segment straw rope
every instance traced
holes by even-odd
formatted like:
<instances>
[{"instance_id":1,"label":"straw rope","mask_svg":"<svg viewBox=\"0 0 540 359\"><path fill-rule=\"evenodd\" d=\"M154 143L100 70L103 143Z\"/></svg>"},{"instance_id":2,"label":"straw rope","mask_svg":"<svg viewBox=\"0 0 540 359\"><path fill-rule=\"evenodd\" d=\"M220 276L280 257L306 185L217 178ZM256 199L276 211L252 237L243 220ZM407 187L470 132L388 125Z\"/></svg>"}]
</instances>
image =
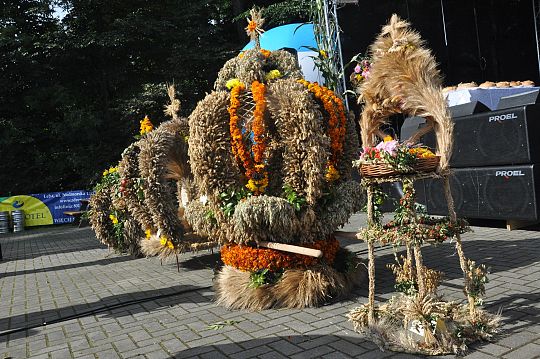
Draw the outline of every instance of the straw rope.
<instances>
[{"instance_id":1,"label":"straw rope","mask_svg":"<svg viewBox=\"0 0 540 359\"><path fill-rule=\"evenodd\" d=\"M369 237L367 241L368 249L368 275L369 279L368 310L368 324L374 324L374 317L375 295L375 266L374 243L374 239ZM375 223L374 213L373 192L373 186L369 186L367 190L367 211L368 225L372 227Z\"/></svg>"}]
</instances>

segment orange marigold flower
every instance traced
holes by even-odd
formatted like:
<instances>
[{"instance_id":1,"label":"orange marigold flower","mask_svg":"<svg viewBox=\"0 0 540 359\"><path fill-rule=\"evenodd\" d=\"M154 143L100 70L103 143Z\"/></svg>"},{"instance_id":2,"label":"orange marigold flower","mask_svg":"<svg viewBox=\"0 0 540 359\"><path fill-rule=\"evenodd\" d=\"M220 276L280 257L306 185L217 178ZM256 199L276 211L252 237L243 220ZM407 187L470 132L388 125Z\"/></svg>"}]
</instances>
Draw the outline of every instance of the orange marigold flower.
<instances>
[{"instance_id":1,"label":"orange marigold flower","mask_svg":"<svg viewBox=\"0 0 540 359\"><path fill-rule=\"evenodd\" d=\"M260 52L265 58L268 58L270 56L271 52L271 51L265 49L261 49Z\"/></svg>"},{"instance_id":2,"label":"orange marigold flower","mask_svg":"<svg viewBox=\"0 0 540 359\"><path fill-rule=\"evenodd\" d=\"M258 26L256 21L250 20L247 27L247 30L252 32L256 30Z\"/></svg>"}]
</instances>

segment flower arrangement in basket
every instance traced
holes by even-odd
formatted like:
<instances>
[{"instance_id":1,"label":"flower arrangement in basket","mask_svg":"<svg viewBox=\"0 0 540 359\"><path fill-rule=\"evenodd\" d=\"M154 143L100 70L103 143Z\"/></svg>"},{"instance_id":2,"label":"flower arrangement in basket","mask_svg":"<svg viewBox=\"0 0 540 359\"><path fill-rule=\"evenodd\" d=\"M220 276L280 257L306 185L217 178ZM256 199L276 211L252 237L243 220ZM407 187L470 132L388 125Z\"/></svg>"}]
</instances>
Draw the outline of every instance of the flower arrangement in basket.
<instances>
[{"instance_id":1,"label":"flower arrangement in basket","mask_svg":"<svg viewBox=\"0 0 540 359\"><path fill-rule=\"evenodd\" d=\"M407 143L401 143L390 136L386 136L383 141L378 144L374 147L364 147L361 152L359 160L354 161L353 164L359 168L360 172L363 177L386 177L399 174L407 173L430 172L435 171L439 163L440 156L437 156L428 148L419 144L412 145Z\"/></svg>"}]
</instances>

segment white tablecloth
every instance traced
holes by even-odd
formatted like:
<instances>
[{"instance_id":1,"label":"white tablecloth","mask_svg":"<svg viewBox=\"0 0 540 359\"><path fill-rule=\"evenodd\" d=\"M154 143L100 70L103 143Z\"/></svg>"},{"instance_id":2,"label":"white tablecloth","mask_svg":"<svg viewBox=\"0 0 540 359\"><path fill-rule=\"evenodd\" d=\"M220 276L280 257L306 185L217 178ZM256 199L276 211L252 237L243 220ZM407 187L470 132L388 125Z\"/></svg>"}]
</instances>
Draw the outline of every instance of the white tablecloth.
<instances>
[{"instance_id":1,"label":"white tablecloth","mask_svg":"<svg viewBox=\"0 0 540 359\"><path fill-rule=\"evenodd\" d=\"M471 102L478 101L482 103L492 110L496 110L501 97L505 97L539 89L540 87L513 87L509 88L479 88L461 89L449 92L445 95L449 106L453 106Z\"/></svg>"}]
</instances>

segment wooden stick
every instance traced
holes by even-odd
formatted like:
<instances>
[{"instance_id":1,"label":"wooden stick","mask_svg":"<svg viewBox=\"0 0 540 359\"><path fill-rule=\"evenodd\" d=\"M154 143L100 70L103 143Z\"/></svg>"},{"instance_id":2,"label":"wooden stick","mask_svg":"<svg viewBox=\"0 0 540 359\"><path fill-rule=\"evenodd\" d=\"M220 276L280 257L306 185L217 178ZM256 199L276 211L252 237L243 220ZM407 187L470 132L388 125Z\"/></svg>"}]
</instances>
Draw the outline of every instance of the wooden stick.
<instances>
[{"instance_id":1,"label":"wooden stick","mask_svg":"<svg viewBox=\"0 0 540 359\"><path fill-rule=\"evenodd\" d=\"M322 257L323 254L321 250L292 245L280 243L262 241L257 244L262 247L293 253L314 257L318 258Z\"/></svg>"}]
</instances>

